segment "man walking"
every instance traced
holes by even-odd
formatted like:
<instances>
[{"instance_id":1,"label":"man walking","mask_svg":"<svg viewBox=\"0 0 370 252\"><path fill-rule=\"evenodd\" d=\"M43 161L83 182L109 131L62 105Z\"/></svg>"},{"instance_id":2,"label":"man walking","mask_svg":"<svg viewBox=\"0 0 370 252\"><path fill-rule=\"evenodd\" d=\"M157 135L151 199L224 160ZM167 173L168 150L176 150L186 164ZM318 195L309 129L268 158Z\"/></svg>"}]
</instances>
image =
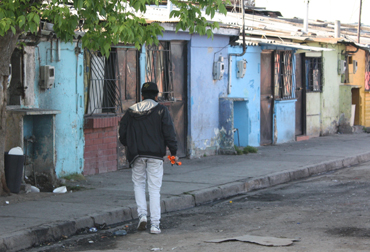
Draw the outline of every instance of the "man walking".
<instances>
[{"instance_id":1,"label":"man walking","mask_svg":"<svg viewBox=\"0 0 370 252\"><path fill-rule=\"evenodd\" d=\"M155 234L162 233L159 226L161 217L160 196L160 191L162 183L163 173L163 158L166 154L166 145L169 149L172 156L176 156L177 148L177 141L173 123L171 117L167 108L157 102L159 90L156 84L152 82L147 82L143 84L141 91L142 95L142 101L131 106L127 111L120 121L119 138L121 143L127 147L126 152L127 159L132 169L132 180L134 184L135 197L139 219L138 230L145 230L147 226L147 206L145 189L147 178L149 194L151 223L150 233Z\"/></svg>"}]
</instances>

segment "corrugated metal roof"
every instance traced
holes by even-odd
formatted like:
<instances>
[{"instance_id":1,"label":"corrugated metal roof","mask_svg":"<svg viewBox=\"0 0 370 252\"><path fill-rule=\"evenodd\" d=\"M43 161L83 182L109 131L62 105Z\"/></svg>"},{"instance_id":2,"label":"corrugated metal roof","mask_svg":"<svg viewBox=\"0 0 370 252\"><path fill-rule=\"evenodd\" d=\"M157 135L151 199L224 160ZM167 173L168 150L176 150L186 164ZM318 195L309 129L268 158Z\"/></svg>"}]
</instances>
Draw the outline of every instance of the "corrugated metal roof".
<instances>
[{"instance_id":1,"label":"corrugated metal roof","mask_svg":"<svg viewBox=\"0 0 370 252\"><path fill-rule=\"evenodd\" d=\"M288 43L280 41L266 40L262 40L254 39L252 42L249 38L245 40L247 46L274 46L288 48L292 48L304 50L309 51L332 51L335 49L317 47L313 46L307 46L296 43ZM240 39L236 41L237 44L242 45L243 43L244 42Z\"/></svg>"},{"instance_id":2,"label":"corrugated metal roof","mask_svg":"<svg viewBox=\"0 0 370 252\"><path fill-rule=\"evenodd\" d=\"M317 20L309 20L308 32L303 32L303 20L296 18L289 19L281 17L273 17L249 14L244 14L244 26L247 37L259 37L260 40L274 38L281 41L280 44L296 42L290 45L298 46L299 43L312 41L330 44L345 43L350 43L363 49L369 49L368 44L370 44L370 26L362 26L361 39L361 43L357 43L357 32L355 24L341 24L341 38L334 38L334 23ZM202 16L209 21L216 21L220 23L220 29L213 31L217 34L232 35L230 36L238 35L238 30L242 31L243 23L243 14L234 11L228 12L226 16L216 12L213 19L202 10ZM146 13L136 12L132 9L128 10L136 15L145 19L149 23L157 22L162 24L166 30L174 30L174 26L181 20L178 18L169 18L169 10L164 6L147 6ZM250 40L250 45L256 45L256 41ZM174 5L172 9L177 9Z\"/></svg>"}]
</instances>

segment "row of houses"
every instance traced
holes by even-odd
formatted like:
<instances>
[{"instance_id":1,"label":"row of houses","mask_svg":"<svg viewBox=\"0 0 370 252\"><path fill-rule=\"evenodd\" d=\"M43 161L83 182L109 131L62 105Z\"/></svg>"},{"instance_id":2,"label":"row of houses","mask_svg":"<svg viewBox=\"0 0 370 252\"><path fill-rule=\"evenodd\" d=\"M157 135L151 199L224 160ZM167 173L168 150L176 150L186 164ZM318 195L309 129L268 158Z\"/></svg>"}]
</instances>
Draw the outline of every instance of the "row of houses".
<instances>
[{"instance_id":1,"label":"row of houses","mask_svg":"<svg viewBox=\"0 0 370 252\"><path fill-rule=\"evenodd\" d=\"M100 53L82 49L76 32L76 42L63 44L53 33L52 29L40 28L39 37L36 41L24 36L19 39L26 44L12 55L12 76L8 91L7 124L7 150L16 146L22 146L28 158L25 166L27 175L48 174L54 179L75 173L89 175L112 171L126 167L125 150L118 140L118 122L128 107L140 100L140 86L147 81L156 82L160 89L160 102L167 106L174 120L179 146L178 156L192 158L206 155L229 154L235 152L234 146L257 146L283 143L338 133L351 133L359 127L370 127L370 61L369 48L366 44L370 39L365 26L361 35L362 44L355 42L356 34L354 26L318 21L310 21L308 32L302 32L302 20L251 14L242 14L231 10L226 17L216 15L215 19L222 22L220 29L214 31L213 39L183 31L175 33L176 20L168 19L168 10L149 6L146 15L147 22L159 22L166 29L158 45L143 45L141 49L123 44L113 46L109 58L103 57Z\"/></svg>"}]
</instances>

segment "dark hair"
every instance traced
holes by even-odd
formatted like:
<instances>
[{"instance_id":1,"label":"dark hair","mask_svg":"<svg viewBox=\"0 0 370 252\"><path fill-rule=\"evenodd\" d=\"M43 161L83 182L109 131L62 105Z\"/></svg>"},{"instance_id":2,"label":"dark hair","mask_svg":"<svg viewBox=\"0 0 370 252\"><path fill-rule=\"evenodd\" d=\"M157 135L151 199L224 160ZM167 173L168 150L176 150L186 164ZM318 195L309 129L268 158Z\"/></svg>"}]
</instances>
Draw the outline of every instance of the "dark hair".
<instances>
[{"instance_id":1,"label":"dark hair","mask_svg":"<svg viewBox=\"0 0 370 252\"><path fill-rule=\"evenodd\" d=\"M145 91L147 92L142 92L143 100L148 99L156 100L155 99L155 98L158 94L158 92L156 91Z\"/></svg>"}]
</instances>

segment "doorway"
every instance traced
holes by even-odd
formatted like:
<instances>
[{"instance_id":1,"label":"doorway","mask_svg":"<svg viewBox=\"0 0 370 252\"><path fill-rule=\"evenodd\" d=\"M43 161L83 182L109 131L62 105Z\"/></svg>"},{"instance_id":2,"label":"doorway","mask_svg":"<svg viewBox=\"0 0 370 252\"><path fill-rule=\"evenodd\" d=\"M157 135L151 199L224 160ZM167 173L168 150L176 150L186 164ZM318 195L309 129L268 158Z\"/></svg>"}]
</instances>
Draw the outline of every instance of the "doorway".
<instances>
[{"instance_id":1,"label":"doorway","mask_svg":"<svg viewBox=\"0 0 370 252\"><path fill-rule=\"evenodd\" d=\"M295 136L298 136L305 135L305 109L306 111L305 104L305 90L303 78L304 74L304 63L303 65L304 59L304 54L295 54L296 62L295 73L296 83L295 96L297 100L296 102L295 113Z\"/></svg>"}]
</instances>

